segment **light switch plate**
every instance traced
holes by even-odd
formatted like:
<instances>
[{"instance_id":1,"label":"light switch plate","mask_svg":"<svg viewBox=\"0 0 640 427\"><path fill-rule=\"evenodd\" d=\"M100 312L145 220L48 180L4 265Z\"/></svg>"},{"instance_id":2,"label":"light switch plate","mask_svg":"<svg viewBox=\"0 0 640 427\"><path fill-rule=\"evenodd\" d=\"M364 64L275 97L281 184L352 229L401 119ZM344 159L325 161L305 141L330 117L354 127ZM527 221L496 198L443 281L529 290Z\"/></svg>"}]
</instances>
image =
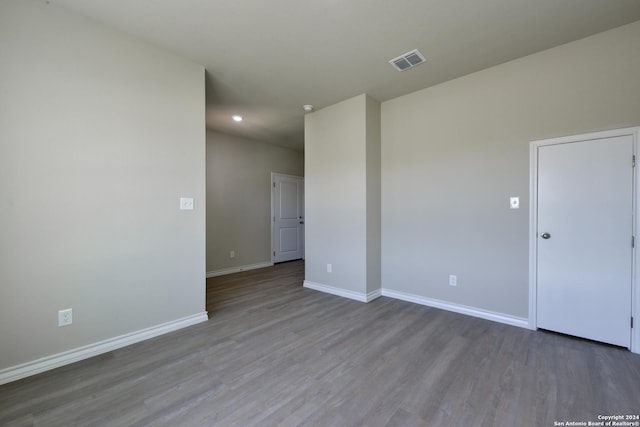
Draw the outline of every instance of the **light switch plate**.
<instances>
[{"instance_id":1,"label":"light switch plate","mask_svg":"<svg viewBox=\"0 0 640 427\"><path fill-rule=\"evenodd\" d=\"M194 210L194 200L193 198L185 197L181 197L180 200L180 210Z\"/></svg>"},{"instance_id":2,"label":"light switch plate","mask_svg":"<svg viewBox=\"0 0 640 427\"><path fill-rule=\"evenodd\" d=\"M519 209L519 197L510 197L510 208L513 209Z\"/></svg>"}]
</instances>

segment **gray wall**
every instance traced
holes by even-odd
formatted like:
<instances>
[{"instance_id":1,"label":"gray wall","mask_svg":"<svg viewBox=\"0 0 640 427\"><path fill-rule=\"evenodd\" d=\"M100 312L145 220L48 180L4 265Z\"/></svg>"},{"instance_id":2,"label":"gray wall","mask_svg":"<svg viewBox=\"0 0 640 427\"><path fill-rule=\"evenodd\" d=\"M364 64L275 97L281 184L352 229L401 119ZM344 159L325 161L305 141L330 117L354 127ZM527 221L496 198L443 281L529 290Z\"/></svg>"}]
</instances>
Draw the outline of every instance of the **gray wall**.
<instances>
[{"instance_id":1,"label":"gray wall","mask_svg":"<svg viewBox=\"0 0 640 427\"><path fill-rule=\"evenodd\" d=\"M528 314L529 140L640 125L640 21L626 26L536 54L383 103L382 112L382 252L383 288L525 318ZM509 210L509 196L521 196L521 210ZM448 287L448 274L458 275L458 287Z\"/></svg>"},{"instance_id":2,"label":"gray wall","mask_svg":"<svg viewBox=\"0 0 640 427\"><path fill-rule=\"evenodd\" d=\"M381 104L367 95L366 102L366 176L367 183L366 206L367 272L367 294L381 289Z\"/></svg>"},{"instance_id":3,"label":"gray wall","mask_svg":"<svg viewBox=\"0 0 640 427\"><path fill-rule=\"evenodd\" d=\"M379 120L380 104L365 95L360 95L305 116L305 148L306 266L305 277L306 281L355 293L360 297L380 289L380 143ZM327 272L327 264L332 264L333 272Z\"/></svg>"},{"instance_id":4,"label":"gray wall","mask_svg":"<svg viewBox=\"0 0 640 427\"><path fill-rule=\"evenodd\" d=\"M36 359L205 312L205 143L204 68L44 2L2 0L0 6L0 370ZM57 310L73 308L74 323L66 327L57 327ZM195 197L195 211L184 212L178 210L179 196Z\"/></svg>"},{"instance_id":5,"label":"gray wall","mask_svg":"<svg viewBox=\"0 0 640 427\"><path fill-rule=\"evenodd\" d=\"M271 262L271 186L271 172L300 176L304 175L304 156L302 152L224 134L208 130L207 138L207 271L212 272L232 268ZM230 251L235 251L235 258L229 258Z\"/></svg>"}]
</instances>

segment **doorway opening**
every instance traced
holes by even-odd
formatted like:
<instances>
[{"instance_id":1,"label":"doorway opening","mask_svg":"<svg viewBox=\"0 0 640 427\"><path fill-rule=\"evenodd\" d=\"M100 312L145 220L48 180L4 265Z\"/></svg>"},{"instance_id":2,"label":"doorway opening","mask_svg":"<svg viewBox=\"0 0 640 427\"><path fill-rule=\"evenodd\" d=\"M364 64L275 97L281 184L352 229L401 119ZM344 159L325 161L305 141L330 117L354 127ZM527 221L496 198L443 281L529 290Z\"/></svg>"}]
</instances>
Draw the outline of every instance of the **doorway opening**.
<instances>
[{"instance_id":1,"label":"doorway opening","mask_svg":"<svg viewBox=\"0 0 640 427\"><path fill-rule=\"evenodd\" d=\"M638 254L634 247L637 224L636 203L638 190L635 158L640 128L630 128L530 142L530 233L529 324L531 329L540 328L625 347L636 353L640 353L640 329L632 324L640 315L637 270Z\"/></svg>"},{"instance_id":2,"label":"doorway opening","mask_svg":"<svg viewBox=\"0 0 640 427\"><path fill-rule=\"evenodd\" d=\"M273 263L280 263L304 258L304 224L305 220L304 209L304 177L275 173L271 173L271 243L271 258Z\"/></svg>"}]
</instances>

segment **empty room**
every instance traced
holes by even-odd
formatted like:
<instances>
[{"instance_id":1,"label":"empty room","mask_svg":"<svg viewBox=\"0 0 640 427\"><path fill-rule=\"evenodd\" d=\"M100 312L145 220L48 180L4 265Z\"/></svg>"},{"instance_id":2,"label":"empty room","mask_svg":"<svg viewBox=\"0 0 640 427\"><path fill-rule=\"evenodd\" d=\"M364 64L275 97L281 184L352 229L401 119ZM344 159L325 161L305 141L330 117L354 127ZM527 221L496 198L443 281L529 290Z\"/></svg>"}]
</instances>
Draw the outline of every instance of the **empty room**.
<instances>
[{"instance_id":1,"label":"empty room","mask_svg":"<svg viewBox=\"0 0 640 427\"><path fill-rule=\"evenodd\" d=\"M640 260L635 236L640 223L640 177L636 168L640 137L640 3L636 0L401 0L395 1L193 0L0 0L0 426L640 426Z\"/></svg>"}]
</instances>

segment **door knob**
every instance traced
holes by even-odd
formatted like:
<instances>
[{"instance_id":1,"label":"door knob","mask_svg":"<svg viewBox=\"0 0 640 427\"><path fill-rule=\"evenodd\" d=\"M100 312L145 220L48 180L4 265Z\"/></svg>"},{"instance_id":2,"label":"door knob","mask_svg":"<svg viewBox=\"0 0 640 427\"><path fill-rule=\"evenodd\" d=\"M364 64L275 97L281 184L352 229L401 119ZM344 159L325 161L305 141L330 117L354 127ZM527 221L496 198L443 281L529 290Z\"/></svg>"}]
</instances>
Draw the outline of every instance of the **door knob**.
<instances>
[{"instance_id":1,"label":"door knob","mask_svg":"<svg viewBox=\"0 0 640 427\"><path fill-rule=\"evenodd\" d=\"M540 236L544 239L548 239L552 236L548 233L544 233Z\"/></svg>"},{"instance_id":2,"label":"door knob","mask_svg":"<svg viewBox=\"0 0 640 427\"><path fill-rule=\"evenodd\" d=\"M298 222L301 224L304 224L304 222L302 221Z\"/></svg>"}]
</instances>

